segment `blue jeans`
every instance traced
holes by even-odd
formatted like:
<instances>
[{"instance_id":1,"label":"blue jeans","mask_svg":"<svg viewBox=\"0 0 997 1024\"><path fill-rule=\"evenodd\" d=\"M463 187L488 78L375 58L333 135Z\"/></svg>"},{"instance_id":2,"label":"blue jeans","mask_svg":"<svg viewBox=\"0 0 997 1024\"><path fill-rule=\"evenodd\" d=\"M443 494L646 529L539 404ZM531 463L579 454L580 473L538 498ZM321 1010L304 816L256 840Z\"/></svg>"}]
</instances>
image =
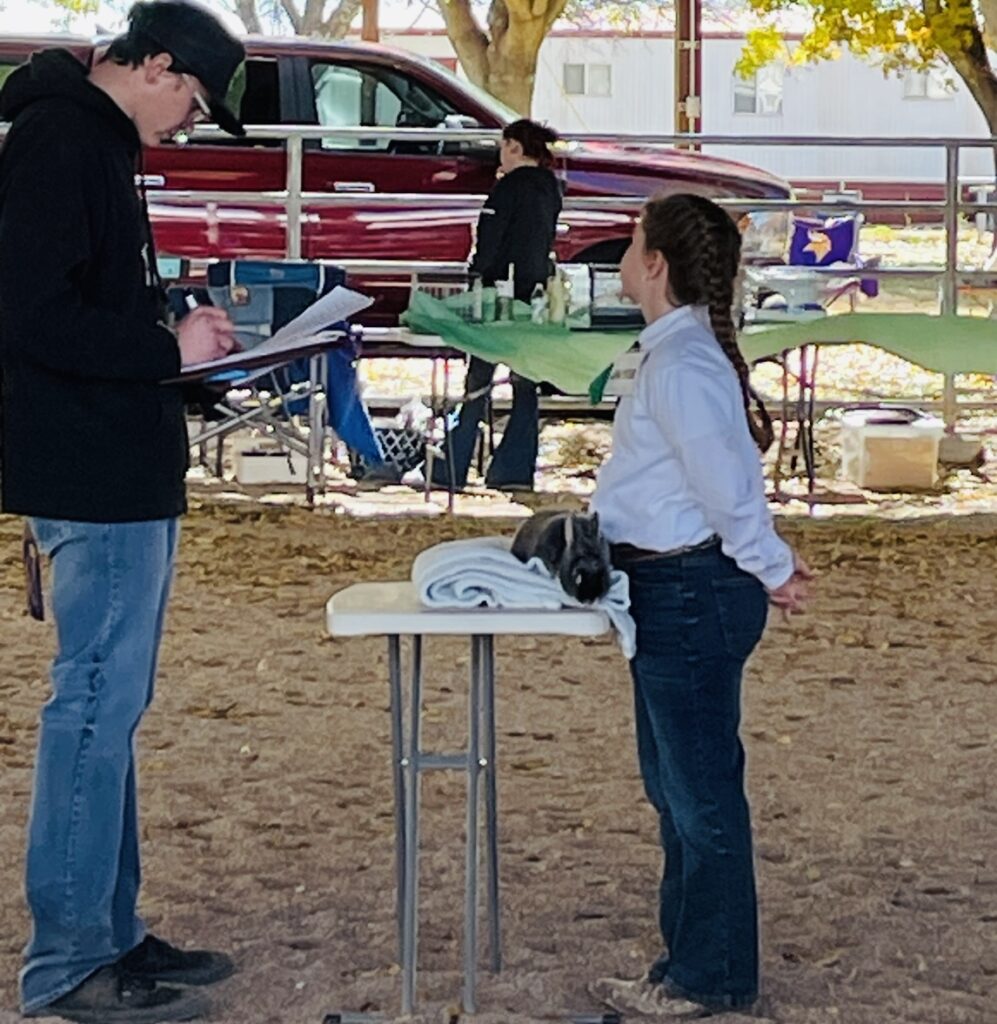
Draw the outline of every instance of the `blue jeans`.
<instances>
[{"instance_id":1,"label":"blue jeans","mask_svg":"<svg viewBox=\"0 0 997 1024\"><path fill-rule=\"evenodd\" d=\"M52 696L42 710L28 841L26 889L34 926L20 977L23 1010L42 1008L70 991L101 966L114 962L143 940L144 928L135 911L140 880L134 735L152 696L157 657L177 546L178 519L111 524L34 519L30 522L41 552L52 560L52 605L57 635L57 654L52 667Z\"/></svg>"},{"instance_id":2,"label":"blue jeans","mask_svg":"<svg viewBox=\"0 0 997 1024\"><path fill-rule=\"evenodd\" d=\"M762 636L767 616L767 594L759 581L736 566L716 545L687 553L618 563L629 575L632 613L637 627L637 652L630 665L634 684L638 757L646 794L658 813L665 863L659 898L659 923L667 952L652 968L651 979L664 982L669 989L712 1008L744 1007L756 999L758 988L757 911L749 811L744 789L744 751L739 737L741 680L744 663Z\"/></svg>"},{"instance_id":3,"label":"blue jeans","mask_svg":"<svg viewBox=\"0 0 997 1024\"><path fill-rule=\"evenodd\" d=\"M536 383L512 373L511 380L513 395L511 412L501 441L495 450L486 474L486 485L492 487L515 486L532 487L538 450L538 400ZM487 395L483 394L464 403L451 437L455 486L461 489L465 486L476 443L479 425L485 415ZM469 363L465 389L468 395L486 388L491 384L495 370L495 365L472 356ZM434 482L444 487L447 483L447 467L439 466L434 473Z\"/></svg>"}]
</instances>

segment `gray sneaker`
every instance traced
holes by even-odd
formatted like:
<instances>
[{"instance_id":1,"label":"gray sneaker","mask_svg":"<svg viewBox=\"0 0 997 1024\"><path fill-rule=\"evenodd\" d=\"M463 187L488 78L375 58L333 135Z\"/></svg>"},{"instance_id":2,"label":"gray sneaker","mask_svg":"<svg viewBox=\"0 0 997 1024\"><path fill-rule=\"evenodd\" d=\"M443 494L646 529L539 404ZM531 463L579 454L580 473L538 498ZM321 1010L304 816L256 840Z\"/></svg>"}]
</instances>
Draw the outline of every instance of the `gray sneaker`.
<instances>
[{"instance_id":1,"label":"gray sneaker","mask_svg":"<svg viewBox=\"0 0 997 1024\"><path fill-rule=\"evenodd\" d=\"M701 1004L681 997L669 995L661 984L652 982L645 976L636 980L613 978L601 978L590 984L588 990L593 997L613 1009L626 1016L635 1015L649 1019L666 1021L698 1019L710 1016L710 1010Z\"/></svg>"},{"instance_id":2,"label":"gray sneaker","mask_svg":"<svg viewBox=\"0 0 997 1024\"><path fill-rule=\"evenodd\" d=\"M187 1021L204 1015L210 1010L210 1004L203 995L185 990L163 987L126 976L115 963L97 971L84 980L79 986L48 1005L26 1013L26 1017L59 1017L82 1024L155 1024L172 1021Z\"/></svg>"}]
</instances>

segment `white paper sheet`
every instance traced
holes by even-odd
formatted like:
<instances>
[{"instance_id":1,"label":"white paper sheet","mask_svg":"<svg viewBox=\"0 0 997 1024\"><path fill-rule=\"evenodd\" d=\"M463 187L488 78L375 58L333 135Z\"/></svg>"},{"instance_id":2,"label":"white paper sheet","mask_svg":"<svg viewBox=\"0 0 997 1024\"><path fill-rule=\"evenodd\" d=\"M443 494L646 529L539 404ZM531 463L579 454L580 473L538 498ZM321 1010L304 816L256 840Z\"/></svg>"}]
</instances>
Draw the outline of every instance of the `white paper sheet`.
<instances>
[{"instance_id":1,"label":"white paper sheet","mask_svg":"<svg viewBox=\"0 0 997 1024\"><path fill-rule=\"evenodd\" d=\"M305 348L317 342L336 338L340 332L326 329L329 324L345 320L373 304L373 298L338 285L309 306L299 315L260 344L245 352L237 352L216 360L183 366L182 374L202 374L206 371L216 371L237 367L248 359L258 362L260 356L274 355L274 363L290 361L296 349Z\"/></svg>"}]
</instances>

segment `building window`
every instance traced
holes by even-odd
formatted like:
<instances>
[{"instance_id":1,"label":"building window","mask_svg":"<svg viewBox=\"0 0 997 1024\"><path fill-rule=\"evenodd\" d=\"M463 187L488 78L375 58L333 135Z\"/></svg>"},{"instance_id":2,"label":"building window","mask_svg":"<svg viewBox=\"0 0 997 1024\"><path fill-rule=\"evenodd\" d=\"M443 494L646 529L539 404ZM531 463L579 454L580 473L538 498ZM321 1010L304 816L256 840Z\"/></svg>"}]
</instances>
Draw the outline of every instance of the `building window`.
<instances>
[{"instance_id":1,"label":"building window","mask_svg":"<svg viewBox=\"0 0 997 1024\"><path fill-rule=\"evenodd\" d=\"M735 74L733 80L733 109L736 114L778 115L782 113L784 70L781 65L773 64L764 67L747 79Z\"/></svg>"},{"instance_id":2,"label":"building window","mask_svg":"<svg viewBox=\"0 0 997 1024\"><path fill-rule=\"evenodd\" d=\"M612 97L612 67L608 64L590 64L587 68L587 94L594 97Z\"/></svg>"},{"instance_id":3,"label":"building window","mask_svg":"<svg viewBox=\"0 0 997 1024\"><path fill-rule=\"evenodd\" d=\"M564 92L568 95L585 95L585 64L573 64L565 63L563 66L563 84Z\"/></svg>"},{"instance_id":4,"label":"building window","mask_svg":"<svg viewBox=\"0 0 997 1024\"><path fill-rule=\"evenodd\" d=\"M903 75L904 99L944 100L953 98L956 91L954 86L946 77L942 69L933 68L927 71L909 71Z\"/></svg>"},{"instance_id":5,"label":"building window","mask_svg":"<svg viewBox=\"0 0 997 1024\"><path fill-rule=\"evenodd\" d=\"M612 66L608 64L596 64L564 63L563 68L563 90L566 95L604 98L612 96Z\"/></svg>"}]
</instances>

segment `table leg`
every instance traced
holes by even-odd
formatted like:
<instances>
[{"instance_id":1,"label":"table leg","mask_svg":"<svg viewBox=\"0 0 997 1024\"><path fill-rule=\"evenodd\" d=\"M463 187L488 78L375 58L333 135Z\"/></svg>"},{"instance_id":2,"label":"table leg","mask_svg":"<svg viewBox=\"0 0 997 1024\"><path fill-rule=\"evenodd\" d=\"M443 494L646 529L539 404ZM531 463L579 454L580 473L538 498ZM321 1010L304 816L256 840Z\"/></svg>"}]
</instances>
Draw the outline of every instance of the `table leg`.
<instances>
[{"instance_id":1,"label":"table leg","mask_svg":"<svg viewBox=\"0 0 997 1024\"><path fill-rule=\"evenodd\" d=\"M410 721L406 757L404 868L404 898L402 938L403 952L403 969L402 1015L410 1015L414 1010L417 966L419 802L420 745L422 662L422 637L414 636L412 642L412 673L409 700Z\"/></svg>"},{"instance_id":2,"label":"table leg","mask_svg":"<svg viewBox=\"0 0 997 1024\"><path fill-rule=\"evenodd\" d=\"M406 905L405 888L405 849L406 825L405 764L403 749L402 698L400 636L389 636L388 642L389 683L395 816L396 892L396 912L398 935L398 951L399 967L403 963L405 950L403 936L404 909Z\"/></svg>"},{"instance_id":3,"label":"table leg","mask_svg":"<svg viewBox=\"0 0 997 1024\"><path fill-rule=\"evenodd\" d=\"M445 358L443 366L443 392L442 405L444 417L444 449L446 454L448 471L448 513L452 515L454 511L455 499L455 470L453 450L453 441L449 425L449 391L450 375L449 360Z\"/></svg>"},{"instance_id":4,"label":"table leg","mask_svg":"<svg viewBox=\"0 0 997 1024\"><path fill-rule=\"evenodd\" d=\"M466 835L465 908L464 935L464 990L462 1003L465 1013L476 1013L477 913L478 864L478 823L480 751L479 747L481 710L480 695L482 668L482 638L474 635L471 640L471 661L468 716Z\"/></svg>"},{"instance_id":5,"label":"table leg","mask_svg":"<svg viewBox=\"0 0 997 1024\"><path fill-rule=\"evenodd\" d=\"M306 492L309 503L313 501L316 494L324 493L324 446L327 412L325 391L327 378L327 359L323 353L310 357L309 373L310 381L308 404L309 427Z\"/></svg>"},{"instance_id":6,"label":"table leg","mask_svg":"<svg viewBox=\"0 0 997 1024\"><path fill-rule=\"evenodd\" d=\"M483 720L482 724L485 767L486 860L488 879L488 905L490 964L492 972L501 972L502 966L497 821L497 779L494 668L494 636L486 635L481 638L483 652Z\"/></svg>"}]
</instances>

